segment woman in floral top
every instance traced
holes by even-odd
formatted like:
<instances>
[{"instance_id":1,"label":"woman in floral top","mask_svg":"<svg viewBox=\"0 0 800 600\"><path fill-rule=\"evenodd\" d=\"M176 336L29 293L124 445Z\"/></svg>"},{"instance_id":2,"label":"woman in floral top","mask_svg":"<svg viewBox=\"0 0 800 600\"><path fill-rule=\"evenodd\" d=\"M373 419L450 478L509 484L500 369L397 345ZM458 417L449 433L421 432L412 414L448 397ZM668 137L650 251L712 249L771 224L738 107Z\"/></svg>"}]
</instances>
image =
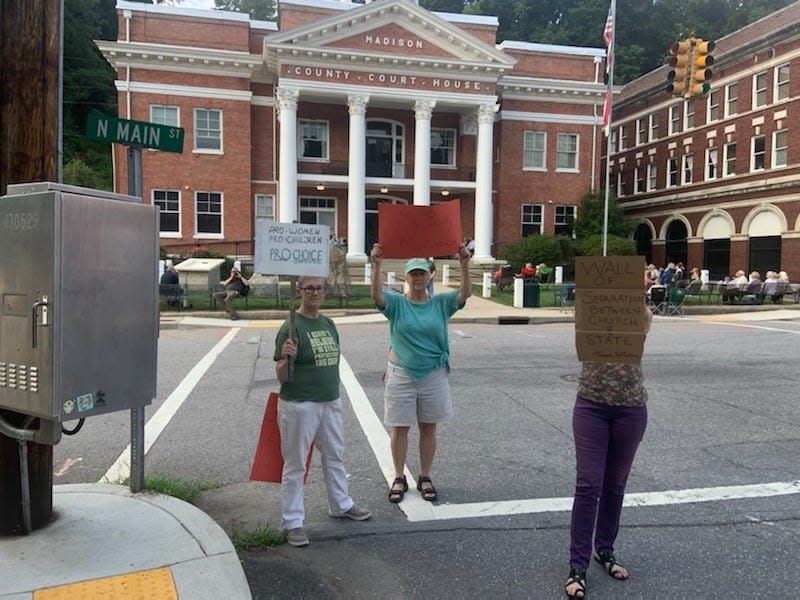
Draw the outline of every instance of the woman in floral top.
<instances>
[{"instance_id":1,"label":"woman in floral top","mask_svg":"<svg viewBox=\"0 0 800 600\"><path fill-rule=\"evenodd\" d=\"M628 571L614 558L613 547L618 531L625 487L635 454L647 424L646 393L640 364L633 364L583 362L573 416L573 430L576 452L576 484L571 523L570 573L564 590L569 598L584 598L586 573L592 551L592 536L594 532L594 557L612 578L619 580L628 579ZM643 307L647 312L648 331L651 315L649 309Z\"/></svg>"}]
</instances>

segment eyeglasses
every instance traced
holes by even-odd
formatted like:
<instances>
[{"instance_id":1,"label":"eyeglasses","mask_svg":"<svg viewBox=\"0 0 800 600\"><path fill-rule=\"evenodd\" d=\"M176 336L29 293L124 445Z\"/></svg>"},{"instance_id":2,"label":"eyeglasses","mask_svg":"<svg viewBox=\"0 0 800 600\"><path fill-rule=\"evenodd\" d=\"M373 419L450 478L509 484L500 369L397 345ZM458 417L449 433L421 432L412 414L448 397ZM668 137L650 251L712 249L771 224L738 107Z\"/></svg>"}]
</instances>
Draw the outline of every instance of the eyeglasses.
<instances>
[{"instance_id":1,"label":"eyeglasses","mask_svg":"<svg viewBox=\"0 0 800 600\"><path fill-rule=\"evenodd\" d=\"M306 286L299 289L303 291L310 293L320 293L324 291L324 286Z\"/></svg>"}]
</instances>

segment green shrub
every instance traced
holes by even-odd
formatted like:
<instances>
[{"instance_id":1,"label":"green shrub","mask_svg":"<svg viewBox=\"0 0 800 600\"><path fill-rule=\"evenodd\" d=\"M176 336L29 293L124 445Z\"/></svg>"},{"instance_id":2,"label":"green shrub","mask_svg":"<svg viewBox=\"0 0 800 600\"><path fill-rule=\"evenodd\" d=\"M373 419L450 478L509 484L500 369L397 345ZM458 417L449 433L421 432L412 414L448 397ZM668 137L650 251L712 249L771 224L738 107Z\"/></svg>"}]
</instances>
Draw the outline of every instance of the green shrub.
<instances>
[{"instance_id":1,"label":"green shrub","mask_svg":"<svg viewBox=\"0 0 800 600\"><path fill-rule=\"evenodd\" d=\"M507 261L517 272L528 262L537 265L543 262L550 266L572 264L575 253L573 240L566 236L532 235L520 239L519 241L508 244L501 249L499 253L500 258Z\"/></svg>"},{"instance_id":2,"label":"green shrub","mask_svg":"<svg viewBox=\"0 0 800 600\"><path fill-rule=\"evenodd\" d=\"M634 240L609 234L607 241L607 255L612 256L634 256L637 254L636 243ZM602 234L595 234L577 242L576 246L579 255L586 256L603 256L603 238Z\"/></svg>"}]
</instances>

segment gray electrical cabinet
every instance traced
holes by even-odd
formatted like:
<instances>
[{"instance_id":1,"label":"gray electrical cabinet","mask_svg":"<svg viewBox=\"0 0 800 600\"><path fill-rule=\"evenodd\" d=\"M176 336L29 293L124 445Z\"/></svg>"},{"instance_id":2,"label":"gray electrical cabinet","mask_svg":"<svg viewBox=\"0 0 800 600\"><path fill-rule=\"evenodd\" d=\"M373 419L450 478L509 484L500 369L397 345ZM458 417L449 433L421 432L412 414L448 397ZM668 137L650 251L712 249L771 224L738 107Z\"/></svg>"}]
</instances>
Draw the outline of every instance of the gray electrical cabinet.
<instances>
[{"instance_id":1,"label":"gray electrical cabinet","mask_svg":"<svg viewBox=\"0 0 800 600\"><path fill-rule=\"evenodd\" d=\"M0 199L0 408L45 419L64 421L151 404L156 392L158 317L157 272L158 250L158 209L141 203L140 198L46 182L8 186L7 194Z\"/></svg>"}]
</instances>

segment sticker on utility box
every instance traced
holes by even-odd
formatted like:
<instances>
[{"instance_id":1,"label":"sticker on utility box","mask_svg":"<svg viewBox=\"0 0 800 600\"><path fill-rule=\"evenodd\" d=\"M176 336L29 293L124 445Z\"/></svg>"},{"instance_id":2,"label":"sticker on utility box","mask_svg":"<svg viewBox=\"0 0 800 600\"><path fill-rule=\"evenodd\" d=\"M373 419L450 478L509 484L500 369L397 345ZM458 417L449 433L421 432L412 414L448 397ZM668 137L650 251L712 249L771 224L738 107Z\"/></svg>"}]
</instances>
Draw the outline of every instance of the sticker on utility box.
<instances>
[{"instance_id":1,"label":"sticker on utility box","mask_svg":"<svg viewBox=\"0 0 800 600\"><path fill-rule=\"evenodd\" d=\"M76 399L76 405L78 413L85 412L91 410L94 406L94 396L90 393L80 395Z\"/></svg>"}]
</instances>

